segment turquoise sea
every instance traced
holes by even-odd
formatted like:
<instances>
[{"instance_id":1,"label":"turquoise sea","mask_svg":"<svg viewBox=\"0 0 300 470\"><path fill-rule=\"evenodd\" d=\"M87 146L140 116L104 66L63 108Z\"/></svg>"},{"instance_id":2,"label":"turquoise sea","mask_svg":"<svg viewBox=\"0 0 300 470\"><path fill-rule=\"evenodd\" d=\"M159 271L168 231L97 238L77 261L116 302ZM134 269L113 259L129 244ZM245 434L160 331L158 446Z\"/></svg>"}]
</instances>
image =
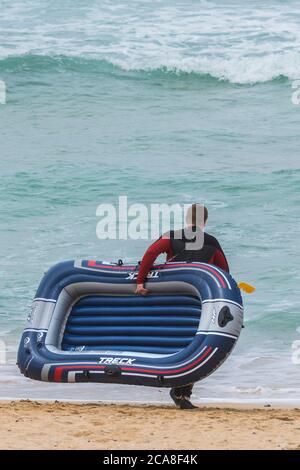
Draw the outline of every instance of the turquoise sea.
<instances>
[{"instance_id":1,"label":"turquoise sea","mask_svg":"<svg viewBox=\"0 0 300 470\"><path fill-rule=\"evenodd\" d=\"M300 155L299 151L300 107L297 103L297 90L300 85L300 5L298 1L186 0L51 0L0 0L0 80L6 84L6 104L0 104L0 338L6 345L8 363L0 365L0 397L15 397L168 401L167 391L125 386L40 384L21 377L15 365L18 342L34 294L43 272L58 260L80 258L137 261L151 240L99 240L96 236L96 207L102 202L117 203L119 195L127 195L130 203L188 203L202 200L208 207L210 214L207 231L218 237L227 255L233 276L256 286L256 293L245 297L245 328L234 352L221 368L195 388L195 401L300 401L300 365L292 362L300 336L300 222Z\"/></svg>"}]
</instances>

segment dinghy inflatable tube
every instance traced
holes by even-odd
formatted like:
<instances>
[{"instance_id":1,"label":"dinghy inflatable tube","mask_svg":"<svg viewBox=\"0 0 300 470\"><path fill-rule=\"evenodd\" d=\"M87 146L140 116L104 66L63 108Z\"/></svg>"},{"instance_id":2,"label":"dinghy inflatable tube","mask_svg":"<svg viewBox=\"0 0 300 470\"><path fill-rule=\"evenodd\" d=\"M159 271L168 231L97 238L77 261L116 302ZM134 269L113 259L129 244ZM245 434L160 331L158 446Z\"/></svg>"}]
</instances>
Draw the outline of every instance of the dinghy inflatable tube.
<instances>
[{"instance_id":1,"label":"dinghy inflatable tube","mask_svg":"<svg viewBox=\"0 0 300 470\"><path fill-rule=\"evenodd\" d=\"M22 335L18 355L18 366L24 375L32 379L53 382L104 382L166 387L180 386L195 382L206 377L222 364L232 350L240 334L243 320L243 308L241 295L236 283L229 274L211 265L200 263L172 262L155 266L148 276L146 286L150 291L148 296L138 296L134 294L136 284L137 266L108 263L92 260L63 261L50 269L44 276L39 287L28 318L28 324Z\"/></svg>"}]
</instances>

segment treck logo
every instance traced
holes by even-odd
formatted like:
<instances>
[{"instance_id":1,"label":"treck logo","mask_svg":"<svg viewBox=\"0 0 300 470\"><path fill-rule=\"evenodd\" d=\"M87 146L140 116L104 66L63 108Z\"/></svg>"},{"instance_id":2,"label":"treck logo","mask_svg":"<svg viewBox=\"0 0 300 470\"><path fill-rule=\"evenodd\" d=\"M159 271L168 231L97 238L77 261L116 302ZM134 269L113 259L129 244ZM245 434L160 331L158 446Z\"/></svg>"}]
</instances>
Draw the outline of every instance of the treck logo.
<instances>
[{"instance_id":1,"label":"treck logo","mask_svg":"<svg viewBox=\"0 0 300 470\"><path fill-rule=\"evenodd\" d=\"M160 277L159 276L159 271L152 271L148 273L147 278L151 279ZM127 274L129 275L126 278L126 279L135 280L137 279L138 273L139 272L132 272Z\"/></svg>"},{"instance_id":2,"label":"treck logo","mask_svg":"<svg viewBox=\"0 0 300 470\"><path fill-rule=\"evenodd\" d=\"M125 358L127 357L121 358L101 357L99 361L99 364L112 365L132 365L136 360L137 359Z\"/></svg>"}]
</instances>

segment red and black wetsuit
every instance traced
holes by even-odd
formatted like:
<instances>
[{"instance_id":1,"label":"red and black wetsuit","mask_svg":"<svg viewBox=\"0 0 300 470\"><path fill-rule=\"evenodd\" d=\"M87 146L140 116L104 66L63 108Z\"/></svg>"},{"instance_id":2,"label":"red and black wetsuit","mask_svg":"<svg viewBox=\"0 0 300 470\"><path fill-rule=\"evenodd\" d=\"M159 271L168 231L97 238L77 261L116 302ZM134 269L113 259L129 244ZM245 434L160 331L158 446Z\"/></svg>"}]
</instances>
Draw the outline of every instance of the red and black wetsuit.
<instances>
[{"instance_id":1,"label":"red and black wetsuit","mask_svg":"<svg viewBox=\"0 0 300 470\"><path fill-rule=\"evenodd\" d=\"M195 250L191 250L185 249L185 244L192 241L185 238L184 230L182 230L177 239L175 236L175 232L171 231L168 235L160 238L150 246L144 255L141 262L138 274L137 281L138 285L144 282L156 259L161 254L165 252L167 261L195 261L208 263L219 267L228 272L229 272L229 267L224 253L217 239L207 233L202 233L203 240L203 244L202 248Z\"/></svg>"},{"instance_id":2,"label":"red and black wetsuit","mask_svg":"<svg viewBox=\"0 0 300 470\"><path fill-rule=\"evenodd\" d=\"M167 261L195 261L208 263L219 267L228 272L229 268L225 255L219 243L216 238L204 232L200 232L202 244L199 249L187 249L186 243L193 241L192 237L186 238L184 229L176 232L170 231L168 235L163 236L150 246L144 255L140 265L137 280L137 284L143 284L156 259L161 253L166 253L167 257ZM189 398L192 393L193 383L185 386L172 388L177 398L183 396ZM196 233L199 229L192 227L192 233ZM194 240L196 240L196 234Z\"/></svg>"}]
</instances>

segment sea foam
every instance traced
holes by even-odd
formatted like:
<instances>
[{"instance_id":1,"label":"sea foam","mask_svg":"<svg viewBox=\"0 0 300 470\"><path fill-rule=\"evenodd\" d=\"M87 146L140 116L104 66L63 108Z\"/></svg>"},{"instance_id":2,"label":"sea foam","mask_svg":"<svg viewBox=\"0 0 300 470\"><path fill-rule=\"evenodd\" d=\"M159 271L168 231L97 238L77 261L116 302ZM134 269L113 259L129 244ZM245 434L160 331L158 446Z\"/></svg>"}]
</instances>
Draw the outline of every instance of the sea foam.
<instances>
[{"instance_id":1,"label":"sea foam","mask_svg":"<svg viewBox=\"0 0 300 470\"><path fill-rule=\"evenodd\" d=\"M206 74L221 80L243 84L269 81L282 76L292 79L300 78L300 8L298 2L273 2L272 6L256 1L251 2L250 6L241 1L215 2L187 0L187 2L133 1L126 5L119 0L102 2L95 0L84 6L77 0L72 3L72 9L67 1L58 8L50 2L45 6L44 2L31 0L25 4L20 0L16 0L12 5L7 4L3 11L0 21L0 58L4 59L11 56L40 55L49 57L58 56L91 58L115 65L126 71L155 71L159 70L178 73Z\"/></svg>"}]
</instances>

